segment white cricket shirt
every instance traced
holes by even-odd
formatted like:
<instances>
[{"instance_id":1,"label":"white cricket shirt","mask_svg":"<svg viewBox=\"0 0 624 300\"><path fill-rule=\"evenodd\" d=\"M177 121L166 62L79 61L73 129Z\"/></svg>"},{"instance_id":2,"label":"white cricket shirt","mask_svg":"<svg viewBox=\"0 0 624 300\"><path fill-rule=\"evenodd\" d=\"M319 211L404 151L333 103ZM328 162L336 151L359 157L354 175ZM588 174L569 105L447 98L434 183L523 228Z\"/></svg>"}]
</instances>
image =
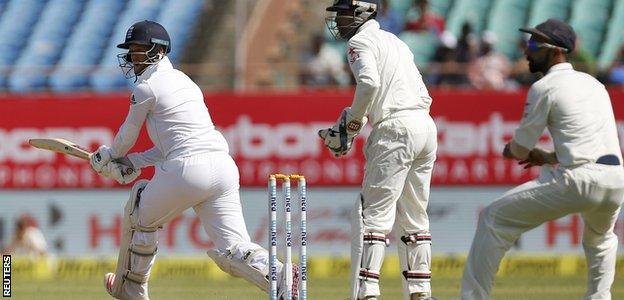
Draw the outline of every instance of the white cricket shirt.
<instances>
[{"instance_id":1,"label":"white cricket shirt","mask_svg":"<svg viewBox=\"0 0 624 300\"><path fill-rule=\"evenodd\" d=\"M533 84L529 91L521 124L516 130L513 138L516 143L528 149L533 148L546 127L547 127L552 137L557 158L562 166L573 166L596 161L600 156L611 154L618 156L622 160L615 120L609 96L604 86L594 78L586 73L575 71L570 63L561 63L551 67L545 76Z\"/></svg>"},{"instance_id":2,"label":"white cricket shirt","mask_svg":"<svg viewBox=\"0 0 624 300\"><path fill-rule=\"evenodd\" d=\"M358 31L347 43L347 59L357 83L355 94L351 108L354 116L358 118L368 115L369 121L374 125L398 112L413 110L424 110L428 111L432 101L420 74L414 62L414 57L408 46L393 34L380 29L379 23L373 19L363 24Z\"/></svg>"},{"instance_id":3,"label":"white cricket shirt","mask_svg":"<svg viewBox=\"0 0 624 300\"><path fill-rule=\"evenodd\" d=\"M120 157L125 155L135 143L142 125L146 121L147 132L155 147L142 153L134 153L127 156L137 168L148 166L160 161L217 151L229 151L226 140L213 124L200 89L191 79L182 72L175 69L166 56L159 63L149 66L138 78L138 83L132 94L129 113L117 134L112 145L113 157Z\"/></svg>"}]
</instances>

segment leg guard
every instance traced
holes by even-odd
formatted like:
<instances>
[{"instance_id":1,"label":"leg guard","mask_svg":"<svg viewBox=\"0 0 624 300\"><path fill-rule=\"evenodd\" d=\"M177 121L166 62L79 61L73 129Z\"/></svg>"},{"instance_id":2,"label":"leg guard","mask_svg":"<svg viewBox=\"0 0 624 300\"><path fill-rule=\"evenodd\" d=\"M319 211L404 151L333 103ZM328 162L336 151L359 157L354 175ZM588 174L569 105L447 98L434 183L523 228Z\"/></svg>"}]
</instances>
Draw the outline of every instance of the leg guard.
<instances>
[{"instance_id":1,"label":"leg guard","mask_svg":"<svg viewBox=\"0 0 624 300\"><path fill-rule=\"evenodd\" d=\"M426 299L431 296L431 287L430 283L431 279L431 234L427 231L422 231L417 233L407 234L399 237L400 241L397 246L402 273L402 280L405 299L410 299L410 295L415 294L420 296Z\"/></svg>"},{"instance_id":2,"label":"leg guard","mask_svg":"<svg viewBox=\"0 0 624 300\"><path fill-rule=\"evenodd\" d=\"M130 198L126 204L124 211L124 216L122 224L122 237L115 275L115 279L110 290L107 289L110 295L118 299L148 299L147 284L151 267L154 261L155 255L157 251L157 231L160 227L144 227L139 224L139 205L141 193L149 181L147 180L140 180L133 185Z\"/></svg>"},{"instance_id":3,"label":"leg guard","mask_svg":"<svg viewBox=\"0 0 624 300\"><path fill-rule=\"evenodd\" d=\"M269 285L268 276L269 272L268 255L267 251L258 245L249 243L250 244L237 244L223 251L216 249L210 250L206 253L214 260L221 270L235 277L241 277L254 284L265 292L269 292ZM278 262L278 268L277 273L279 274L282 268L282 264Z\"/></svg>"},{"instance_id":4,"label":"leg guard","mask_svg":"<svg viewBox=\"0 0 624 300\"><path fill-rule=\"evenodd\" d=\"M352 291L351 299L364 299L368 297L378 297L380 294L379 285L380 269L382 265L385 253L385 249L389 244L385 234L381 233L364 232L363 224L361 203L358 200L356 213L353 217L352 230L351 260L352 272Z\"/></svg>"}]
</instances>

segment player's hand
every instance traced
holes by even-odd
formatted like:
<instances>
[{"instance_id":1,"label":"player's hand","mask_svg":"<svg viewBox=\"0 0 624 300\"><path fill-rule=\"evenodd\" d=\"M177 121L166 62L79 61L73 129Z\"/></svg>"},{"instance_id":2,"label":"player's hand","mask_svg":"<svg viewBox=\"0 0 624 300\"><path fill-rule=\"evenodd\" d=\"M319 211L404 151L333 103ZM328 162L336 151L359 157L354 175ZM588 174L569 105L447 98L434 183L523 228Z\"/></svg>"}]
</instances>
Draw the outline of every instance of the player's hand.
<instances>
[{"instance_id":1,"label":"player's hand","mask_svg":"<svg viewBox=\"0 0 624 300\"><path fill-rule=\"evenodd\" d=\"M130 183L135 180L139 177L141 173L140 169L135 169L130 160L125 157L122 157L109 162L104 168L109 175L108 177L115 180L120 184L126 184Z\"/></svg>"},{"instance_id":2,"label":"player's hand","mask_svg":"<svg viewBox=\"0 0 624 300\"><path fill-rule=\"evenodd\" d=\"M359 119L354 117L351 113L351 109L347 106L342 112L335 125L330 128L319 130L318 134L324 141L326 147L331 151L334 156L338 157L346 155L353 145L353 141L367 121L366 117Z\"/></svg>"},{"instance_id":3,"label":"player's hand","mask_svg":"<svg viewBox=\"0 0 624 300\"><path fill-rule=\"evenodd\" d=\"M108 174L102 174L104 166L106 166L112 159L112 151L107 145L103 145L98 148L98 150L93 153L90 158L90 165L94 171L107 177Z\"/></svg>"},{"instance_id":4,"label":"player's hand","mask_svg":"<svg viewBox=\"0 0 624 300\"><path fill-rule=\"evenodd\" d=\"M518 162L519 165L524 165L524 169L530 168L534 166L541 166L545 164L556 164L557 162L555 154L551 152L536 147L530 151L527 158Z\"/></svg>"},{"instance_id":5,"label":"player's hand","mask_svg":"<svg viewBox=\"0 0 624 300\"><path fill-rule=\"evenodd\" d=\"M511 144L510 142L506 144L502 153L502 156L505 158L509 159L513 159L515 158L512 153L511 150Z\"/></svg>"},{"instance_id":6,"label":"player's hand","mask_svg":"<svg viewBox=\"0 0 624 300\"><path fill-rule=\"evenodd\" d=\"M319 130L318 133L319 137L324 140L325 145L335 157L339 157L346 154L352 146L352 141L346 140L341 140L341 136L339 130L335 127Z\"/></svg>"}]
</instances>

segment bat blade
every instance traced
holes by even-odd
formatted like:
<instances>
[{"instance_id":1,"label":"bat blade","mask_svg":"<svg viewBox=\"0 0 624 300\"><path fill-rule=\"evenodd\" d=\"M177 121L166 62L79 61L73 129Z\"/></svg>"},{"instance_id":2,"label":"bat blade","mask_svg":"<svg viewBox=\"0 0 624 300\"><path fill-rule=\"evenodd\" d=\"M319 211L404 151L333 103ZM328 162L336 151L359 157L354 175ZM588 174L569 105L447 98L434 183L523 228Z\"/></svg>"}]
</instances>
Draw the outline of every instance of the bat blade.
<instances>
[{"instance_id":1,"label":"bat blade","mask_svg":"<svg viewBox=\"0 0 624 300\"><path fill-rule=\"evenodd\" d=\"M36 148L52 151L69 155L80 158L86 160L90 159L91 152L76 144L67 140L58 138L38 138L36 139L29 139L29 144Z\"/></svg>"}]
</instances>

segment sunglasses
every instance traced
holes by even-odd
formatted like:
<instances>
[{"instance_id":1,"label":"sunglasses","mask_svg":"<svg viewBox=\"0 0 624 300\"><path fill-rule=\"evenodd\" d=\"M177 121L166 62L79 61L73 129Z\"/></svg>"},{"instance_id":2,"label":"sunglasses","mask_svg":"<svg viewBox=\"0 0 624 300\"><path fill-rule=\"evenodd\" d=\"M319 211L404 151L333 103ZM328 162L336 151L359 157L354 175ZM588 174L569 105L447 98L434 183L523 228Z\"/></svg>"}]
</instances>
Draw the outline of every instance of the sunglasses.
<instances>
[{"instance_id":1,"label":"sunglasses","mask_svg":"<svg viewBox=\"0 0 624 300\"><path fill-rule=\"evenodd\" d=\"M565 52L568 52L568 49L547 43L538 42L534 40L528 40L527 43L527 49L531 51L537 51L541 48L559 49Z\"/></svg>"}]
</instances>

